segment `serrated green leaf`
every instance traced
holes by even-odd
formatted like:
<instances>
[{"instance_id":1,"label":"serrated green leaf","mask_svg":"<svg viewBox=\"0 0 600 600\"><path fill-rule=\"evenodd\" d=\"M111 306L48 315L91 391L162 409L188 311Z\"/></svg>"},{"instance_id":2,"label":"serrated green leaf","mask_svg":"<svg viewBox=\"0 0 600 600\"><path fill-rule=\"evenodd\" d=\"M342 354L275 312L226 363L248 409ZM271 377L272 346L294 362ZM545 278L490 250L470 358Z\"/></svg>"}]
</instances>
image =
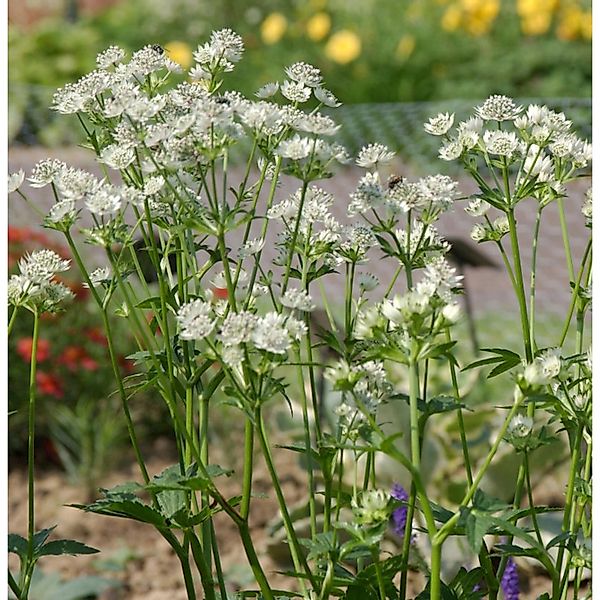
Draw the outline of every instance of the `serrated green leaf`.
<instances>
[{"instance_id":1,"label":"serrated green leaf","mask_svg":"<svg viewBox=\"0 0 600 600\"><path fill-rule=\"evenodd\" d=\"M75 540L61 539L51 541L42 546L38 553L39 556L47 556L51 555L55 556L62 555L72 555L72 556L97 553L100 551Z\"/></svg>"}]
</instances>

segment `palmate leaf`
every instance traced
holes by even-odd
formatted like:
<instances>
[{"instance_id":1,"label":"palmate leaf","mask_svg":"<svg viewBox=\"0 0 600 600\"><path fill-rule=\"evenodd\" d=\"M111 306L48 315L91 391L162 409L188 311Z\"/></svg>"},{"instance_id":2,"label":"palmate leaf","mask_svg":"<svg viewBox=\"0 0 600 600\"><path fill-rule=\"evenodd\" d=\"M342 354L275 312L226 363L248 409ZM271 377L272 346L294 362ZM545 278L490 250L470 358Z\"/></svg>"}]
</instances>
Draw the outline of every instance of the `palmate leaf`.
<instances>
[{"instance_id":1,"label":"palmate leaf","mask_svg":"<svg viewBox=\"0 0 600 600\"><path fill-rule=\"evenodd\" d=\"M26 539L19 535L10 533L8 536L8 552L16 554L23 560L27 555L28 549L28 543Z\"/></svg>"},{"instance_id":2,"label":"palmate leaf","mask_svg":"<svg viewBox=\"0 0 600 600\"><path fill-rule=\"evenodd\" d=\"M152 507L143 503L141 500L132 494L110 494L105 498L97 500L90 504L85 505L79 504L69 504L68 506L80 509L84 511L104 515L130 519L151 524L157 527L162 528L167 526L164 516L158 511Z\"/></svg>"},{"instance_id":3,"label":"palmate leaf","mask_svg":"<svg viewBox=\"0 0 600 600\"><path fill-rule=\"evenodd\" d=\"M497 364L488 375L488 378L493 378L521 364L521 357L513 351L501 348L483 348L480 350L497 355L491 357L477 360L461 369L464 371L483 366L494 364Z\"/></svg>"},{"instance_id":4,"label":"palmate leaf","mask_svg":"<svg viewBox=\"0 0 600 600\"><path fill-rule=\"evenodd\" d=\"M55 556L64 555L70 555L74 556L79 555L94 554L100 551L75 540L63 539L50 541L41 547L38 553L39 556L47 556L51 555Z\"/></svg>"},{"instance_id":5,"label":"palmate leaf","mask_svg":"<svg viewBox=\"0 0 600 600\"><path fill-rule=\"evenodd\" d=\"M343 597L344 600L377 600L380 598L379 593L379 587L375 565L371 564L359 572L355 578L349 585ZM393 580L396 575L402 569L403 557L400 555L396 555L384 561L380 562L380 567L386 595L389 598L395 598L398 592L394 585Z\"/></svg>"}]
</instances>

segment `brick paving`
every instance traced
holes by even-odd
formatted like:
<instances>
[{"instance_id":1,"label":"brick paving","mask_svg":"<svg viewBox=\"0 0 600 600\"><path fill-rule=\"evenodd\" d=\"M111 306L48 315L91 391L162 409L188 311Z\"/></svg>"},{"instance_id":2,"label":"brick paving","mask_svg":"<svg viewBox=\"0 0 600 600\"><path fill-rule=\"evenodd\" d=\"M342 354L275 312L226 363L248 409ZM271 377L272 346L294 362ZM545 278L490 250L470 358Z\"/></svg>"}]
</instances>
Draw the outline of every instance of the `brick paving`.
<instances>
[{"instance_id":1,"label":"brick paving","mask_svg":"<svg viewBox=\"0 0 600 600\"><path fill-rule=\"evenodd\" d=\"M557 205L545 208L538 250L537 309L540 313L564 315L569 305L570 291ZM466 268L466 278L475 312L481 316L491 311L515 312L517 307L509 281L493 243L478 245L478 250L498 264L498 268ZM78 148L51 150L35 147L14 147L9 150L9 168L11 172L21 168L28 173L37 161L48 156L55 156L74 166L87 169L100 175L100 170L89 153ZM580 180L570 185L570 197L565 200L566 215L576 269L583 252L589 232L584 225L584 218L580 211L585 191L589 185L589 180ZM333 212L340 221L346 222L345 213L348 199L362 173L359 169L348 167L343 169L331 179L318 183L337 197ZM535 217L535 202L525 201L517 208L517 215L525 281L529 283L529 265L531 258L531 238ZM469 233L475 220L464 212L461 203L452 212L443 215L438 227L445 236L462 238L469 242ZM38 226L39 217L15 194L9 201L9 223L18 226ZM377 275L384 286L389 282L396 267L391 261L381 260L376 250L369 261L359 269ZM47 210L54 201L48 189L26 189L35 203ZM335 299L339 292L343 297L342 277L332 276L325 282ZM297 187L293 180L284 180L275 198L283 198ZM476 190L469 180L460 179L460 190L468 194ZM86 245L85 250L102 265L100 250ZM267 240L266 259L276 256L272 238ZM407 172L400 164L391 167L390 172ZM231 248L236 245L235 235L228 241Z\"/></svg>"}]
</instances>

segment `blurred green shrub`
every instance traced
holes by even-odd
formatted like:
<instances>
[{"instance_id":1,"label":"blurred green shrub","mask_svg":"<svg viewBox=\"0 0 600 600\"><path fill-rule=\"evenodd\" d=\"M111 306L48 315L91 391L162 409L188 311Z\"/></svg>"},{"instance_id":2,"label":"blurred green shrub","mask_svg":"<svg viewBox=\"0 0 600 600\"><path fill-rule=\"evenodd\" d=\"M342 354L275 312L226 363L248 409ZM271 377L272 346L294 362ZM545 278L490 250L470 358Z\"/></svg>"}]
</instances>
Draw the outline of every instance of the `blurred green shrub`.
<instances>
[{"instance_id":1,"label":"blurred green shrub","mask_svg":"<svg viewBox=\"0 0 600 600\"><path fill-rule=\"evenodd\" d=\"M27 33L10 27L9 139L53 145L74 141L76 135L65 119L56 121L46 108L52 89L74 79L93 68L96 52L114 43L131 51L149 43L161 43L175 59L188 66L199 39L212 29L231 27L243 35L247 50L243 68L232 74L227 84L251 96L259 83L279 78L279 64L302 60L319 66L331 89L347 103L402 102L457 98L479 99L497 91L515 97L588 97L591 93L591 0L365 0L347 3L340 0L269 0L258 3L252 0L170 0L130 0L118 3L99 14L69 24L61 20L45 21Z\"/></svg>"}]
</instances>

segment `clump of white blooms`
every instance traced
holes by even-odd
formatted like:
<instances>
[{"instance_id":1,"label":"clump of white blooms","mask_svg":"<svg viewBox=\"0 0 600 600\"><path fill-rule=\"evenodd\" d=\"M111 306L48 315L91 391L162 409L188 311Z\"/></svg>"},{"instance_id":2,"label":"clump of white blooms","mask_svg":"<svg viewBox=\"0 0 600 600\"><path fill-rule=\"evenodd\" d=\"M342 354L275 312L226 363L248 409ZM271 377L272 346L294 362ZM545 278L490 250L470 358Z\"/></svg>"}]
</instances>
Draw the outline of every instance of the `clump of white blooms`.
<instances>
[{"instance_id":1,"label":"clump of white blooms","mask_svg":"<svg viewBox=\"0 0 600 600\"><path fill-rule=\"evenodd\" d=\"M211 306L206 302L200 299L196 299L182 306L179 310L177 316L177 320L179 325L181 338L188 340L200 340L206 338L212 331L215 325L215 319L213 318Z\"/></svg>"},{"instance_id":2,"label":"clump of white blooms","mask_svg":"<svg viewBox=\"0 0 600 600\"><path fill-rule=\"evenodd\" d=\"M530 417L520 414L518 414L512 418L507 429L507 433L509 436L513 436L517 438L525 438L530 435L533 427L533 421Z\"/></svg>"},{"instance_id":3,"label":"clump of white blooms","mask_svg":"<svg viewBox=\"0 0 600 600\"><path fill-rule=\"evenodd\" d=\"M314 310L315 306L310 295L302 290L296 289L288 289L283 296L281 300L282 305L289 308L309 312Z\"/></svg>"},{"instance_id":4,"label":"clump of white blooms","mask_svg":"<svg viewBox=\"0 0 600 600\"><path fill-rule=\"evenodd\" d=\"M438 115L429 119L428 123L424 124L424 130L432 135L440 136L446 134L453 125L455 115L447 113L439 113Z\"/></svg>"},{"instance_id":5,"label":"clump of white blooms","mask_svg":"<svg viewBox=\"0 0 600 600\"><path fill-rule=\"evenodd\" d=\"M517 106L512 98L502 95L492 95L480 106L475 109L478 116L484 120L489 121L491 120L500 122L510 120L514 120L523 110L523 106Z\"/></svg>"},{"instance_id":6,"label":"clump of white blooms","mask_svg":"<svg viewBox=\"0 0 600 600\"><path fill-rule=\"evenodd\" d=\"M10 174L8 178L8 182L7 191L9 194L15 192L22 184L24 180L25 175L24 171L21 169L14 173Z\"/></svg>"},{"instance_id":7,"label":"clump of white blooms","mask_svg":"<svg viewBox=\"0 0 600 600\"><path fill-rule=\"evenodd\" d=\"M63 302L72 298L74 293L62 283L55 280L56 275L69 269L70 261L61 257L55 251L44 249L28 254L18 261L19 273L11 276L8 283L8 297L9 303L15 306L23 306L43 312L52 312L58 309Z\"/></svg>"},{"instance_id":8,"label":"clump of white blooms","mask_svg":"<svg viewBox=\"0 0 600 600\"><path fill-rule=\"evenodd\" d=\"M391 151L385 146L381 144L376 143L363 147L360 151L355 163L360 167L367 168L375 167L379 164L385 164L390 162L394 158L395 153Z\"/></svg>"},{"instance_id":9,"label":"clump of white blooms","mask_svg":"<svg viewBox=\"0 0 600 600\"><path fill-rule=\"evenodd\" d=\"M359 496L355 496L352 500L351 505L356 524L367 526L385 522L389 519L391 512L390 504L391 496L387 491L379 489L363 491Z\"/></svg>"}]
</instances>

